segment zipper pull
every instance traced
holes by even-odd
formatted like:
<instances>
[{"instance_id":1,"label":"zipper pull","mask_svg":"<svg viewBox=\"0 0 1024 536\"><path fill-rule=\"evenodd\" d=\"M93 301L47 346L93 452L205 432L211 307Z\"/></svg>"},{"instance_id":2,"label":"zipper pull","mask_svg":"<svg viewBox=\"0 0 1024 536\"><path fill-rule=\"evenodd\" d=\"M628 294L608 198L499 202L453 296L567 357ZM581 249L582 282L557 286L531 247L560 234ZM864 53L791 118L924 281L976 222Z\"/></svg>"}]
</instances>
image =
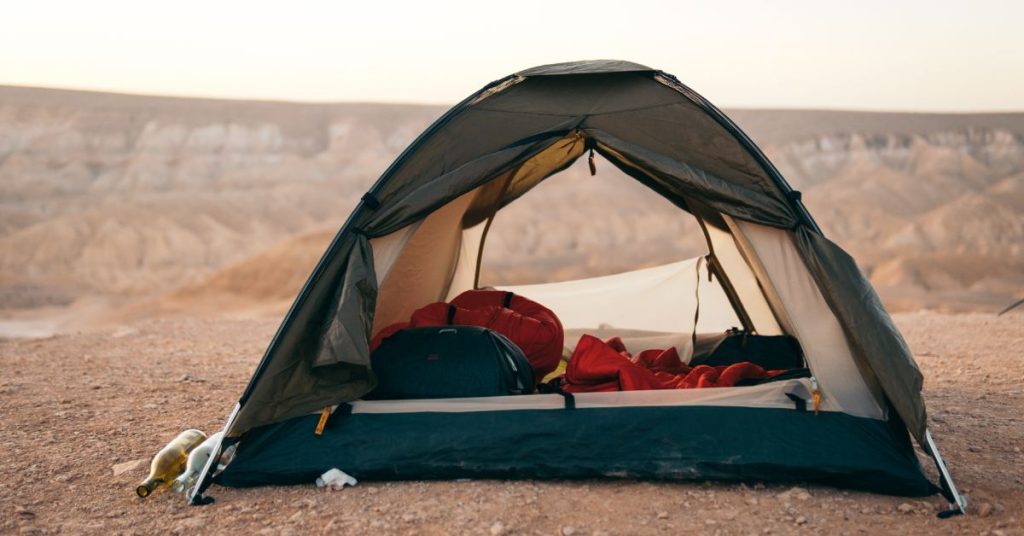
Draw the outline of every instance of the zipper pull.
<instances>
[{"instance_id":1,"label":"zipper pull","mask_svg":"<svg viewBox=\"0 0 1024 536\"><path fill-rule=\"evenodd\" d=\"M318 436L322 435L328 420L331 414L331 408L332 407L328 406L323 409L321 413L320 418L315 429L314 433Z\"/></svg>"},{"instance_id":2,"label":"zipper pull","mask_svg":"<svg viewBox=\"0 0 1024 536\"><path fill-rule=\"evenodd\" d=\"M821 394L819 388L816 378L812 376L810 379L812 386L812 400L813 408L815 415L819 414L821 398Z\"/></svg>"},{"instance_id":3,"label":"zipper pull","mask_svg":"<svg viewBox=\"0 0 1024 536\"><path fill-rule=\"evenodd\" d=\"M596 167L594 151L593 147L591 147L589 152L588 161L589 168L591 176L596 176Z\"/></svg>"}]
</instances>

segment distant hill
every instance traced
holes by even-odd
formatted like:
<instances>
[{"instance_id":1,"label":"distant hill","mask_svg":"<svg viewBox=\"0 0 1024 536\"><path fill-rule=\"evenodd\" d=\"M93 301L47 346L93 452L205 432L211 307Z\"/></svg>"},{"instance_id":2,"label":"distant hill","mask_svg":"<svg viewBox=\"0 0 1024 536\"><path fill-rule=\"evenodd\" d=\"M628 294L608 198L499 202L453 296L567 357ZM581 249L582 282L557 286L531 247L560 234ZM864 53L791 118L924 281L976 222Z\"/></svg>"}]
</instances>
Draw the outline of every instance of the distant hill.
<instances>
[{"instance_id":1,"label":"distant hill","mask_svg":"<svg viewBox=\"0 0 1024 536\"><path fill-rule=\"evenodd\" d=\"M171 98L0 86L0 310L70 303L86 296L113 296L122 301L140 300L172 310L208 307L218 295L238 307L284 306L298 289L329 240L362 193L412 139L444 111L442 107L374 104L322 104ZM729 114L765 151L791 184L804 191L806 202L828 236L855 254L889 304L903 310L924 307L994 310L1024 291L1024 114L933 114L784 110L728 110ZM574 168L540 186L546 195L526 196L497 217L484 263L484 280L520 282L580 277L663 263L700 252L703 243L695 226L666 203L602 162L597 178Z\"/></svg>"}]
</instances>

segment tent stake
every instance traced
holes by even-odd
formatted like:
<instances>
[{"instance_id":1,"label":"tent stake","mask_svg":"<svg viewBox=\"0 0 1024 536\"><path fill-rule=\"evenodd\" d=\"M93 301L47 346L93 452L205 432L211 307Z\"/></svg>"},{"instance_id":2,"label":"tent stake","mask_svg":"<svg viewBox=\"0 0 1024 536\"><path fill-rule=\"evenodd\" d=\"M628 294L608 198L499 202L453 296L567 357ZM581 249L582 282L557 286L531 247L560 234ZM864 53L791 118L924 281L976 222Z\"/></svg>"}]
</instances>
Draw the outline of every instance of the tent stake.
<instances>
[{"instance_id":1,"label":"tent stake","mask_svg":"<svg viewBox=\"0 0 1024 536\"><path fill-rule=\"evenodd\" d=\"M205 484L212 476L213 468L219 460L222 453L223 442L241 407L241 403L237 402L227 419L223 432L201 472L193 487L186 492L186 502L190 505L199 505L206 504L213 501L208 501L204 500L201 494Z\"/></svg>"},{"instance_id":2,"label":"tent stake","mask_svg":"<svg viewBox=\"0 0 1024 536\"><path fill-rule=\"evenodd\" d=\"M954 502L949 503L950 508L949 515L966 514L967 506L966 498L959 493L934 440L929 430L925 429L925 438L932 455L940 472L940 477L947 485ZM944 516L940 512L940 517L948 517Z\"/></svg>"},{"instance_id":3,"label":"tent stake","mask_svg":"<svg viewBox=\"0 0 1024 536\"><path fill-rule=\"evenodd\" d=\"M1000 316L1006 313L1023 304L1024 304L1024 298L1022 298L1022 299L1012 304L1001 311L996 316Z\"/></svg>"}]
</instances>

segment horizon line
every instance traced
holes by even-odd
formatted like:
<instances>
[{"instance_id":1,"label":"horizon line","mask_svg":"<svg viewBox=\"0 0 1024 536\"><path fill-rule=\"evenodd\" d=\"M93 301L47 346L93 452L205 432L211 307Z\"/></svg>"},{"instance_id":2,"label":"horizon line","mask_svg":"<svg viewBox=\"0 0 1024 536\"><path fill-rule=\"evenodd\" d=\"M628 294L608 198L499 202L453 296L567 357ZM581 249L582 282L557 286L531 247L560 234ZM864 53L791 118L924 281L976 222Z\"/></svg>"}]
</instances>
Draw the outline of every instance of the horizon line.
<instances>
[{"instance_id":1,"label":"horizon line","mask_svg":"<svg viewBox=\"0 0 1024 536\"><path fill-rule=\"evenodd\" d=\"M0 90L6 89L46 91L140 98L147 98L173 100L192 100L226 102L320 106L325 105L359 105L448 108L455 106L458 102L433 102L350 100L325 100L315 99L301 100L280 98L212 96L189 94L135 92L112 89L81 87L63 87L0 82ZM876 114L953 115L1011 115L1024 114L1024 109L980 109L940 110L880 109L849 107L830 108L826 107L752 106L743 105L737 106L716 103L716 107L732 111L769 111L853 113Z\"/></svg>"}]
</instances>

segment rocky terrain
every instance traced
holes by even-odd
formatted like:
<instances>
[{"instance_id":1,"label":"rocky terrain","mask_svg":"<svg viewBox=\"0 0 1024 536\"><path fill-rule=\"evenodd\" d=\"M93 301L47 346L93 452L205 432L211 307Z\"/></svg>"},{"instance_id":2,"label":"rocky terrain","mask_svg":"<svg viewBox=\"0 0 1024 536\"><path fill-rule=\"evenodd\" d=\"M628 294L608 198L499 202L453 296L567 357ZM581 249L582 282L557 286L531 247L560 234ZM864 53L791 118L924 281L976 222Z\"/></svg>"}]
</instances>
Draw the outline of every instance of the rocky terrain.
<instances>
[{"instance_id":1,"label":"rocky terrain","mask_svg":"<svg viewBox=\"0 0 1024 536\"><path fill-rule=\"evenodd\" d=\"M0 86L0 306L5 324L53 316L70 304L96 311L144 301L134 312L200 309L215 294L242 309L283 310L356 200L392 160L443 108L426 106L260 102L150 97ZM897 309L996 310L1024 293L1024 114L920 114L737 110L728 112L760 144L804 198L827 234L855 254L890 306ZM486 250L483 279L492 283L570 279L659 264L700 253L704 247L694 222L602 161L597 177L589 177L582 162L509 207L497 219Z\"/></svg>"},{"instance_id":2,"label":"rocky terrain","mask_svg":"<svg viewBox=\"0 0 1024 536\"><path fill-rule=\"evenodd\" d=\"M70 304L159 303L158 310L200 308L204 297L220 293L240 305L283 309L359 196L399 153L443 109L425 106L259 102L150 97L0 86L0 308L9 321ZM925 114L736 110L729 113L764 149L804 198L827 234L854 253L890 305L898 309L995 310L1024 293L1024 114ZM694 222L602 161L598 177L590 178L581 162L509 207L496 221L485 257L483 280L493 283L569 279L649 266L699 254L704 247Z\"/></svg>"},{"instance_id":3,"label":"rocky terrain","mask_svg":"<svg viewBox=\"0 0 1024 536\"><path fill-rule=\"evenodd\" d=\"M226 534L543 534L547 535L686 534L953 534L1024 535L1024 392L1019 381L1024 375L1024 313L947 315L932 312L895 315L925 375L925 393L932 429L960 488L971 498L971 515L942 521L934 515L946 506L940 497L901 498L812 486L686 482L670 483L623 481L521 481L361 482L353 488L326 492L309 485L244 489L211 488L214 505L186 508L180 496L164 492L143 501L134 496L134 486L146 476L148 458L183 428L218 429L244 387L276 325L276 320L154 320L97 332L59 335L40 339L0 339L0 465L7 471L0 483L0 534ZM934 468L922 458L926 472L934 479Z\"/></svg>"},{"instance_id":4,"label":"rocky terrain","mask_svg":"<svg viewBox=\"0 0 1024 536\"><path fill-rule=\"evenodd\" d=\"M6 87L0 89L0 256L0 302L9 307L68 302L85 295L147 295L187 283L310 229L337 227L368 185L407 143L441 111L432 107L360 104L328 105L172 99Z\"/></svg>"}]
</instances>

